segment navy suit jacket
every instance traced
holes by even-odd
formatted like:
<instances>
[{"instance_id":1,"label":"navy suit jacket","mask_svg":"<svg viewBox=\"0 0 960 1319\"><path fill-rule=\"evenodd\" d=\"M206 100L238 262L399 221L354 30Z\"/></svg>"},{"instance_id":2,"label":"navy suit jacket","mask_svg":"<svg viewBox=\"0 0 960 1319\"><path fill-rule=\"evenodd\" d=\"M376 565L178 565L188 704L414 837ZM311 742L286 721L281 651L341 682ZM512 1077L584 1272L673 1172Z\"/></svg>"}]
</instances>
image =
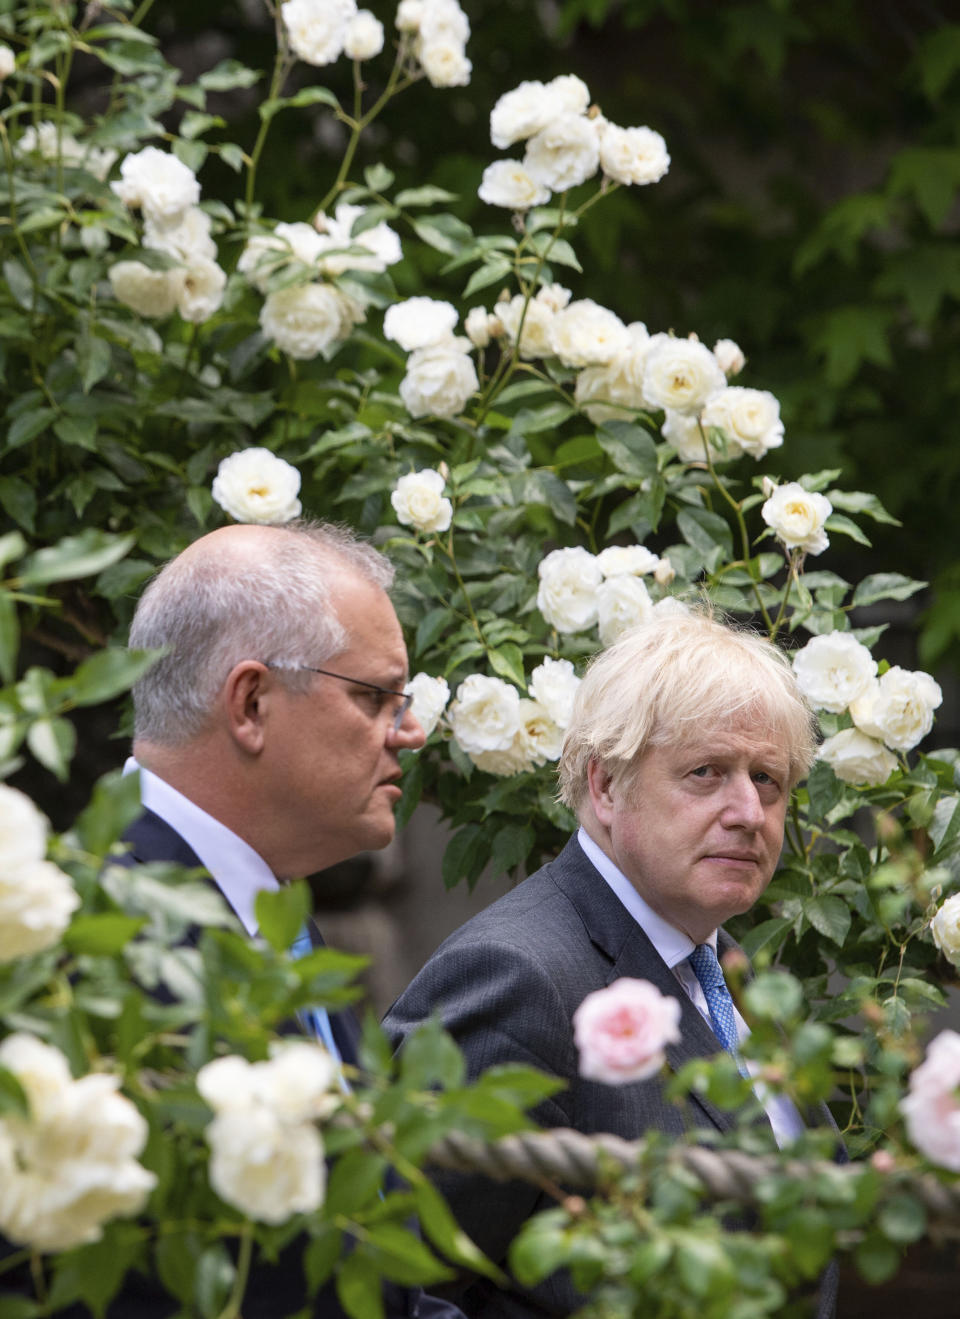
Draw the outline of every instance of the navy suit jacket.
<instances>
[{"instance_id":1,"label":"navy suit jacket","mask_svg":"<svg viewBox=\"0 0 960 1319\"><path fill-rule=\"evenodd\" d=\"M735 1126L733 1117L694 1093L681 1106L667 1100L662 1077L616 1086L580 1078L571 1017L586 995L624 976L645 979L680 1003L680 1041L665 1050L670 1071L720 1050L715 1035L639 926L587 858L574 837L558 857L465 924L445 941L389 1011L383 1023L398 1048L415 1027L436 1012L465 1054L471 1078L495 1064L524 1062L564 1079L568 1087L539 1106L532 1116L544 1127L570 1127L587 1134L605 1132L635 1140L651 1129L674 1135L699 1128L727 1131ZM463 1227L491 1259L503 1265L509 1244L530 1214L555 1205L555 1200L527 1182L495 1183L478 1175L440 1174L436 1179ZM452 1293L468 1315L516 1319L569 1314L584 1302L565 1272L556 1274L532 1290L498 1291L484 1279L469 1280ZM820 1291L819 1317L826 1319L835 1308L836 1270ZM717 936L720 956L735 944L722 929Z\"/></svg>"}]
</instances>

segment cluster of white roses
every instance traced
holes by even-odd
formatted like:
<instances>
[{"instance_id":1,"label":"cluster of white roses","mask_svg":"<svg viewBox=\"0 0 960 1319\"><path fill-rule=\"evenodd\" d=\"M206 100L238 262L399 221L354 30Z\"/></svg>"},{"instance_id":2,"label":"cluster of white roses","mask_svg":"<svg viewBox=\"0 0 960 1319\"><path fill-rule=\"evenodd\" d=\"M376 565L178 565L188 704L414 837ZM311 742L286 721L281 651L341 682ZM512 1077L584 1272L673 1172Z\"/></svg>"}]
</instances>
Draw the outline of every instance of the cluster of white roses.
<instances>
[{"instance_id":1,"label":"cluster of white roses","mask_svg":"<svg viewBox=\"0 0 960 1319\"><path fill-rule=\"evenodd\" d=\"M590 104L590 91L576 75L561 75L550 82L526 81L499 98L490 115L490 132L493 145L503 150L521 141L526 142L524 160L498 160L486 168L479 190L481 200L519 213L548 201L552 194L578 185L593 177L600 168L606 177L622 184L648 184L658 181L668 171L670 159L663 136L647 127L621 128L609 122Z\"/></svg>"},{"instance_id":2,"label":"cluster of white roses","mask_svg":"<svg viewBox=\"0 0 960 1319\"><path fill-rule=\"evenodd\" d=\"M6 785L0 785L0 963L48 949L59 941L80 901L69 877L46 858L47 822L25 794Z\"/></svg>"},{"instance_id":3,"label":"cluster of white roses","mask_svg":"<svg viewBox=\"0 0 960 1319\"><path fill-rule=\"evenodd\" d=\"M427 468L401 476L391 496L391 502L400 523L410 526L423 533L435 533L445 531L449 528L452 518L453 509L451 500L444 496L445 476L441 471Z\"/></svg>"},{"instance_id":4,"label":"cluster of white roses","mask_svg":"<svg viewBox=\"0 0 960 1319\"><path fill-rule=\"evenodd\" d=\"M854 725L835 733L822 744L819 755L843 782L872 786L884 784L897 767L895 752L903 753L915 747L932 728L934 712L942 702L942 691L933 678L923 671L907 671L895 665L878 677L878 666L869 650L849 632L836 631L814 637L793 656L793 667L802 693L814 708L837 714L849 713Z\"/></svg>"},{"instance_id":5,"label":"cluster of white roses","mask_svg":"<svg viewBox=\"0 0 960 1319\"><path fill-rule=\"evenodd\" d=\"M259 321L265 335L293 359L308 360L321 355L329 359L356 324L363 322L366 312L364 304L332 282L349 271L381 273L403 257L398 235L382 222L355 235L352 231L365 212L362 207L340 203L332 218L320 212L311 225L304 222L278 223L272 231L256 234L249 239L236 267L265 298ZM276 281L283 285L270 291Z\"/></svg>"},{"instance_id":6,"label":"cluster of white roses","mask_svg":"<svg viewBox=\"0 0 960 1319\"><path fill-rule=\"evenodd\" d=\"M463 86L469 83L472 66L464 51L470 32L468 19L456 0L400 0L396 15L396 27L410 41L413 56L432 86L439 88Z\"/></svg>"},{"instance_id":7,"label":"cluster of white roses","mask_svg":"<svg viewBox=\"0 0 960 1319\"><path fill-rule=\"evenodd\" d=\"M193 172L175 156L150 145L139 152L125 157L120 166L121 177L110 186L127 207L141 209L144 219L143 247L163 254L177 264L157 270L138 260L117 261L109 270L110 283L117 299L144 317L162 319L178 311L183 319L193 323L203 323L221 307L227 275L217 262L217 248L211 236L211 217L199 207L200 186Z\"/></svg>"},{"instance_id":8,"label":"cluster of white roses","mask_svg":"<svg viewBox=\"0 0 960 1319\"><path fill-rule=\"evenodd\" d=\"M668 558L661 558L642 545L611 546L595 556L581 546L558 549L551 552L538 564L539 585L536 604L545 621L560 633L582 632L598 625L601 645L610 645L626 630L649 620L656 610L685 608L679 600L666 596L655 603L642 577L649 575L662 588L668 586L675 574Z\"/></svg>"},{"instance_id":9,"label":"cluster of white roses","mask_svg":"<svg viewBox=\"0 0 960 1319\"><path fill-rule=\"evenodd\" d=\"M109 148L103 148L81 143L71 132L48 119L27 126L17 142L16 149L18 155L37 155L46 161L61 160L64 166L83 168L100 180L105 180L117 158L117 152Z\"/></svg>"},{"instance_id":10,"label":"cluster of white roses","mask_svg":"<svg viewBox=\"0 0 960 1319\"><path fill-rule=\"evenodd\" d=\"M405 375L399 386L400 395L410 415L416 418L429 415L450 419L460 413L480 383L470 353L470 339L453 334L459 315L452 304L420 295L391 305L384 316L383 333L409 354Z\"/></svg>"},{"instance_id":11,"label":"cluster of white roses","mask_svg":"<svg viewBox=\"0 0 960 1319\"><path fill-rule=\"evenodd\" d=\"M15 1076L26 1096L30 1113L26 1118L7 1109L0 1121L0 1229L9 1240L42 1251L58 1251L98 1240L106 1220L139 1213L157 1179L136 1161L147 1139L148 1125L131 1101L118 1093L118 1078L94 1073L74 1081L63 1053L29 1034L15 1033L0 1043L0 1064Z\"/></svg>"},{"instance_id":12,"label":"cluster of white roses","mask_svg":"<svg viewBox=\"0 0 960 1319\"><path fill-rule=\"evenodd\" d=\"M251 447L228 456L221 461L211 491L213 499L237 522L279 525L298 517L301 511L301 503L298 497L301 479L297 469L264 447Z\"/></svg>"},{"instance_id":13,"label":"cluster of white roses","mask_svg":"<svg viewBox=\"0 0 960 1319\"><path fill-rule=\"evenodd\" d=\"M325 1165L322 1139L315 1122L328 1116L339 1105L338 1066L321 1044L307 1041L285 1041L272 1044L270 1060L251 1064L239 1056L226 1056L203 1066L197 1074L197 1090L216 1115L205 1131L211 1153L209 1183L222 1199L252 1219L273 1224L283 1223L295 1213L308 1213L322 1206L325 1192Z\"/></svg>"}]
</instances>

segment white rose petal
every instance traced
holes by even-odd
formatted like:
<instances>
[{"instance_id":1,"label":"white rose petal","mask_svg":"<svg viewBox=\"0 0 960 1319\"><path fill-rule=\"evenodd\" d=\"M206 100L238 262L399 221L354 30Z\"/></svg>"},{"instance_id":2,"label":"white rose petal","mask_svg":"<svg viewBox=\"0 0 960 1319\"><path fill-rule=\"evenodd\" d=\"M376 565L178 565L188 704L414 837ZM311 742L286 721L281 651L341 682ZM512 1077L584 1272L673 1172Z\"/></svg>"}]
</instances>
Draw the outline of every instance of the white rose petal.
<instances>
[{"instance_id":1,"label":"white rose petal","mask_svg":"<svg viewBox=\"0 0 960 1319\"><path fill-rule=\"evenodd\" d=\"M828 547L829 541L823 526L833 511L829 500L821 494L808 491L796 481L777 487L761 508L761 516L788 549L801 549L804 553L819 554Z\"/></svg>"},{"instance_id":2,"label":"white rose petal","mask_svg":"<svg viewBox=\"0 0 960 1319\"><path fill-rule=\"evenodd\" d=\"M441 38L422 42L418 48L418 60L432 87L443 88L469 85L472 63L466 56L462 45L455 41Z\"/></svg>"},{"instance_id":3,"label":"white rose petal","mask_svg":"<svg viewBox=\"0 0 960 1319\"><path fill-rule=\"evenodd\" d=\"M881 742L854 728L849 728L840 731L824 741L818 752L818 758L828 764L840 781L861 786L882 786L897 768L897 760Z\"/></svg>"},{"instance_id":4,"label":"white rose petal","mask_svg":"<svg viewBox=\"0 0 960 1319\"><path fill-rule=\"evenodd\" d=\"M873 680L850 705L850 712L857 727L871 736L881 739L887 746L902 752L912 749L932 728L935 710L942 704L942 691L933 678L923 671L908 671L894 665L878 679Z\"/></svg>"},{"instance_id":5,"label":"white rose petal","mask_svg":"<svg viewBox=\"0 0 960 1319\"><path fill-rule=\"evenodd\" d=\"M701 415L701 422L705 430L716 429L721 433L731 458L745 453L757 460L769 451L782 445L784 429L779 412L779 404L773 393L737 386L727 386L711 396L707 401Z\"/></svg>"},{"instance_id":6,"label":"white rose petal","mask_svg":"<svg viewBox=\"0 0 960 1319\"><path fill-rule=\"evenodd\" d=\"M659 181L669 170L670 158L663 136L648 127L623 128L605 123L600 138L600 165L607 176L625 185L646 185Z\"/></svg>"},{"instance_id":7,"label":"white rose petal","mask_svg":"<svg viewBox=\"0 0 960 1319\"><path fill-rule=\"evenodd\" d=\"M666 336L651 346L646 361L644 384L644 395L649 406L692 416L700 412L710 395L727 384L725 377L712 353L700 341Z\"/></svg>"},{"instance_id":8,"label":"white rose petal","mask_svg":"<svg viewBox=\"0 0 960 1319\"><path fill-rule=\"evenodd\" d=\"M112 290L117 300L143 316L155 319L162 319L172 315L177 308L185 274L181 269L155 270L138 261L120 261L111 266L108 275Z\"/></svg>"},{"instance_id":9,"label":"white rose petal","mask_svg":"<svg viewBox=\"0 0 960 1319\"><path fill-rule=\"evenodd\" d=\"M934 944L947 958L954 965L960 965L960 894L954 894L943 902L932 920L930 928Z\"/></svg>"},{"instance_id":10,"label":"white rose petal","mask_svg":"<svg viewBox=\"0 0 960 1319\"><path fill-rule=\"evenodd\" d=\"M52 863L42 860L33 860L14 867L0 866L0 963L39 952L56 945L69 924L72 913L80 906L80 900L69 877Z\"/></svg>"},{"instance_id":11,"label":"white rose petal","mask_svg":"<svg viewBox=\"0 0 960 1319\"><path fill-rule=\"evenodd\" d=\"M46 854L48 830L47 821L27 795L21 791L0 782L0 873L11 873L24 866L43 860Z\"/></svg>"},{"instance_id":12,"label":"white rose petal","mask_svg":"<svg viewBox=\"0 0 960 1319\"><path fill-rule=\"evenodd\" d=\"M653 604L643 580L627 573L607 578L597 590L597 600L599 635L602 645L608 646L629 629L649 620L653 610Z\"/></svg>"},{"instance_id":13,"label":"white rose petal","mask_svg":"<svg viewBox=\"0 0 960 1319\"><path fill-rule=\"evenodd\" d=\"M414 33L418 32L422 17L428 0L400 0L395 17L395 25L400 32Z\"/></svg>"},{"instance_id":14,"label":"white rose petal","mask_svg":"<svg viewBox=\"0 0 960 1319\"><path fill-rule=\"evenodd\" d=\"M269 1061L254 1064L259 1100L284 1120L292 1123L309 1122L327 1115L333 1106L339 1106L339 1065L321 1043L311 1040L287 1039L271 1042Z\"/></svg>"},{"instance_id":15,"label":"white rose petal","mask_svg":"<svg viewBox=\"0 0 960 1319\"><path fill-rule=\"evenodd\" d=\"M661 428L661 433L683 462L705 462L707 457L707 446L697 416L667 409L665 413L664 421ZM713 454L714 462L733 457L729 452L725 454Z\"/></svg>"},{"instance_id":16,"label":"white rose petal","mask_svg":"<svg viewBox=\"0 0 960 1319\"><path fill-rule=\"evenodd\" d=\"M296 1213L311 1213L322 1205L325 1191L325 1169L322 1139L315 1127L307 1123L287 1124L264 1106L219 1113L205 1131L212 1154L209 1167L210 1184L222 1199L252 1219L273 1224L283 1223Z\"/></svg>"},{"instance_id":17,"label":"white rose petal","mask_svg":"<svg viewBox=\"0 0 960 1319\"><path fill-rule=\"evenodd\" d=\"M449 418L461 414L471 396L480 386L474 365L469 355L469 341L464 338L452 338L447 341L416 350L408 357L406 374L400 384L399 391L402 401L413 418L431 415L442 418Z\"/></svg>"},{"instance_id":18,"label":"white rose petal","mask_svg":"<svg viewBox=\"0 0 960 1319\"><path fill-rule=\"evenodd\" d=\"M315 220L315 226L320 235L316 258L323 273L333 278L349 270L361 270L379 274L402 259L402 249L399 237L384 221L355 235L352 231L356 223L366 212L366 208L341 202L337 207L333 219L320 213Z\"/></svg>"},{"instance_id":19,"label":"white rose petal","mask_svg":"<svg viewBox=\"0 0 960 1319\"><path fill-rule=\"evenodd\" d=\"M579 1052L579 1072L584 1078L609 1084L622 1084L646 1079L660 1070L664 1063L666 1045L680 1041L680 1003L675 997L664 995L650 982L622 976L603 989L588 994L573 1015L574 1039Z\"/></svg>"},{"instance_id":20,"label":"white rose petal","mask_svg":"<svg viewBox=\"0 0 960 1319\"><path fill-rule=\"evenodd\" d=\"M16 61L14 52L10 47L4 44L0 44L0 80L4 80L10 76L15 70L16 66Z\"/></svg>"},{"instance_id":21,"label":"white rose petal","mask_svg":"<svg viewBox=\"0 0 960 1319\"><path fill-rule=\"evenodd\" d=\"M742 371L746 363L746 359L742 350L736 342L727 338L722 338L715 343L712 351L721 369L728 378L738 374Z\"/></svg>"},{"instance_id":22,"label":"white rose petal","mask_svg":"<svg viewBox=\"0 0 960 1319\"><path fill-rule=\"evenodd\" d=\"M412 712L427 737L433 732L449 700L450 694L449 686L444 678L433 677L424 673L418 673L407 684L406 691L413 695Z\"/></svg>"},{"instance_id":23,"label":"white rose petal","mask_svg":"<svg viewBox=\"0 0 960 1319\"><path fill-rule=\"evenodd\" d=\"M520 696L516 688L496 677L472 674L458 688L455 700L447 713L454 737L461 749L471 755L487 751L504 751L510 747L520 726Z\"/></svg>"},{"instance_id":24,"label":"white rose petal","mask_svg":"<svg viewBox=\"0 0 960 1319\"><path fill-rule=\"evenodd\" d=\"M519 725L510 746L506 749L471 753L472 762L483 771L501 776L510 776L531 770L559 758L563 737L562 731L542 705L532 700L521 700L519 704Z\"/></svg>"},{"instance_id":25,"label":"white rose petal","mask_svg":"<svg viewBox=\"0 0 960 1319\"><path fill-rule=\"evenodd\" d=\"M550 341L553 351L564 365L578 367L607 363L631 347L631 333L616 314L590 299L573 301L564 309L555 314L550 327Z\"/></svg>"},{"instance_id":26,"label":"white rose petal","mask_svg":"<svg viewBox=\"0 0 960 1319\"><path fill-rule=\"evenodd\" d=\"M669 558L665 556L660 558L653 571L653 576L658 585L666 587L672 583L676 576L676 572Z\"/></svg>"},{"instance_id":27,"label":"white rose petal","mask_svg":"<svg viewBox=\"0 0 960 1319\"><path fill-rule=\"evenodd\" d=\"M843 713L851 703L866 692L877 670L877 665L869 650L848 632L835 631L814 637L793 656L793 667L801 692L812 706L835 713Z\"/></svg>"},{"instance_id":28,"label":"white rose petal","mask_svg":"<svg viewBox=\"0 0 960 1319\"><path fill-rule=\"evenodd\" d=\"M596 558L604 577L608 578L622 574L642 575L655 572L660 561L657 555L642 545L611 546L602 551Z\"/></svg>"},{"instance_id":29,"label":"white rose petal","mask_svg":"<svg viewBox=\"0 0 960 1319\"><path fill-rule=\"evenodd\" d=\"M261 310L260 323L265 335L276 343L279 349L297 360L308 360L320 355L329 358L341 341L348 337L353 327L362 317L362 312L333 285L313 283L288 287L268 295Z\"/></svg>"},{"instance_id":30,"label":"white rose petal","mask_svg":"<svg viewBox=\"0 0 960 1319\"><path fill-rule=\"evenodd\" d=\"M583 183L597 173L600 152L598 133L592 121L582 116L570 113L561 113L529 140L523 163L530 176L554 192L560 192Z\"/></svg>"},{"instance_id":31,"label":"white rose petal","mask_svg":"<svg viewBox=\"0 0 960 1319\"><path fill-rule=\"evenodd\" d=\"M424 41L434 41L445 40L464 46L470 35L469 20L457 0L425 0L421 12L418 26L419 34Z\"/></svg>"},{"instance_id":32,"label":"white rose petal","mask_svg":"<svg viewBox=\"0 0 960 1319\"><path fill-rule=\"evenodd\" d=\"M368 60L380 54L384 45L384 29L382 24L370 10L359 10L348 23L344 39L344 52L350 59L360 61Z\"/></svg>"},{"instance_id":33,"label":"white rose petal","mask_svg":"<svg viewBox=\"0 0 960 1319\"><path fill-rule=\"evenodd\" d=\"M287 0L281 6L280 13L294 53L305 62L318 67L327 65L335 61L343 51L349 25L357 12L355 0Z\"/></svg>"},{"instance_id":34,"label":"white rose petal","mask_svg":"<svg viewBox=\"0 0 960 1319\"><path fill-rule=\"evenodd\" d=\"M519 293L508 301L497 303L497 314L508 342L515 347L519 343L519 356L525 360L529 360L551 356L553 352L551 345L551 328L556 312L547 302L537 297L528 301Z\"/></svg>"},{"instance_id":35,"label":"white rose petal","mask_svg":"<svg viewBox=\"0 0 960 1319\"><path fill-rule=\"evenodd\" d=\"M566 74L557 76L546 85L546 90L558 108L559 112L580 115L586 114L590 104L590 93L586 84L576 75Z\"/></svg>"},{"instance_id":36,"label":"white rose petal","mask_svg":"<svg viewBox=\"0 0 960 1319\"><path fill-rule=\"evenodd\" d=\"M444 497L445 480L439 471L427 468L401 477L391 495L391 501L399 522L426 533L442 532L449 528L452 517L452 504L449 498Z\"/></svg>"},{"instance_id":37,"label":"white rose petal","mask_svg":"<svg viewBox=\"0 0 960 1319\"><path fill-rule=\"evenodd\" d=\"M548 126L558 109L557 96L540 81L524 81L516 88L500 97L494 106L490 118L490 134L493 145L504 150L516 142L528 139Z\"/></svg>"},{"instance_id":38,"label":"white rose petal","mask_svg":"<svg viewBox=\"0 0 960 1319\"><path fill-rule=\"evenodd\" d=\"M597 621L597 594L603 581L603 574L595 557L581 546L554 550L543 559L538 566L539 586L537 598L537 607L547 623L560 632L578 632L592 627Z\"/></svg>"},{"instance_id":39,"label":"white rose petal","mask_svg":"<svg viewBox=\"0 0 960 1319\"><path fill-rule=\"evenodd\" d=\"M533 670L528 686L530 694L539 705L545 709L549 717L561 731L565 731L571 720L574 699L581 680L576 676L572 662L566 659L556 660L548 657Z\"/></svg>"},{"instance_id":40,"label":"white rose petal","mask_svg":"<svg viewBox=\"0 0 960 1319\"><path fill-rule=\"evenodd\" d=\"M908 1137L919 1151L932 1162L953 1172L960 1172L960 1037L952 1030L944 1030L929 1044L924 1062L917 1067L910 1076L908 1095L900 1102L905 1118Z\"/></svg>"},{"instance_id":41,"label":"white rose petal","mask_svg":"<svg viewBox=\"0 0 960 1319\"><path fill-rule=\"evenodd\" d=\"M645 407L643 388L645 365L650 339L643 323L634 323L626 327L630 339L625 349L617 353L606 364L587 367L578 374L575 389L576 402L596 426L607 420L622 420Z\"/></svg>"},{"instance_id":42,"label":"white rose petal","mask_svg":"<svg viewBox=\"0 0 960 1319\"><path fill-rule=\"evenodd\" d=\"M299 516L302 505L297 497L300 487L300 475L297 469L265 448L253 447L230 455L221 461L211 491L214 500L238 522L274 525L285 523Z\"/></svg>"},{"instance_id":43,"label":"white rose petal","mask_svg":"<svg viewBox=\"0 0 960 1319\"><path fill-rule=\"evenodd\" d=\"M497 318L488 313L485 308L478 306L470 309L464 321L464 330L474 347L482 350L487 347L491 340L493 325L497 322Z\"/></svg>"},{"instance_id":44,"label":"white rose petal","mask_svg":"<svg viewBox=\"0 0 960 1319\"><path fill-rule=\"evenodd\" d=\"M434 345L449 339L458 320L458 311L449 302L418 296L391 305L385 312L383 326L385 336L397 342L401 348L408 352Z\"/></svg>"},{"instance_id":45,"label":"white rose petal","mask_svg":"<svg viewBox=\"0 0 960 1319\"><path fill-rule=\"evenodd\" d=\"M145 221L143 246L163 252L175 260L187 263L199 259L214 261L218 251L211 235L211 217L197 206L191 206L177 216L174 222L160 222L150 219Z\"/></svg>"},{"instance_id":46,"label":"white rose petal","mask_svg":"<svg viewBox=\"0 0 960 1319\"><path fill-rule=\"evenodd\" d=\"M137 153L126 156L120 166L121 179L111 184L111 188L125 205L132 208L141 207L146 218L158 224L177 222L190 207L198 203L200 195L199 184L193 172L173 154L148 146Z\"/></svg>"},{"instance_id":47,"label":"white rose petal","mask_svg":"<svg viewBox=\"0 0 960 1319\"><path fill-rule=\"evenodd\" d=\"M182 318L189 323L202 323L209 319L221 306L227 279L226 274L216 262L197 257L185 266L178 291L177 308Z\"/></svg>"},{"instance_id":48,"label":"white rose petal","mask_svg":"<svg viewBox=\"0 0 960 1319\"><path fill-rule=\"evenodd\" d=\"M548 188L534 180L519 161L503 160L492 163L485 168L478 192L480 199L488 204L521 212L548 201L551 194Z\"/></svg>"}]
</instances>

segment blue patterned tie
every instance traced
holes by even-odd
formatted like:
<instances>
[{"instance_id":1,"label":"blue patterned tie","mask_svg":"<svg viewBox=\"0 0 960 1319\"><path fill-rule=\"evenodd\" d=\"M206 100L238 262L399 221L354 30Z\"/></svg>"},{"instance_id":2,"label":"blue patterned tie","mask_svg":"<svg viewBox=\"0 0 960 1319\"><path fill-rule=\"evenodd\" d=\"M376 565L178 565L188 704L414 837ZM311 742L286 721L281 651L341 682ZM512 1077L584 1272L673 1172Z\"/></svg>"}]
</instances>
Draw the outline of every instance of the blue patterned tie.
<instances>
[{"instance_id":1,"label":"blue patterned tie","mask_svg":"<svg viewBox=\"0 0 960 1319\"><path fill-rule=\"evenodd\" d=\"M337 1063L342 1063L341 1055L335 1042L329 1016L325 1008L319 1007L302 1008L298 1015L311 1034L322 1042ZM290 953L295 959L304 956L314 951L307 926L304 925L291 946Z\"/></svg>"},{"instance_id":2,"label":"blue patterned tie","mask_svg":"<svg viewBox=\"0 0 960 1319\"><path fill-rule=\"evenodd\" d=\"M714 1033L725 1049L737 1057L737 1032L733 1002L714 948L708 942L696 946L688 960L704 992Z\"/></svg>"}]
</instances>

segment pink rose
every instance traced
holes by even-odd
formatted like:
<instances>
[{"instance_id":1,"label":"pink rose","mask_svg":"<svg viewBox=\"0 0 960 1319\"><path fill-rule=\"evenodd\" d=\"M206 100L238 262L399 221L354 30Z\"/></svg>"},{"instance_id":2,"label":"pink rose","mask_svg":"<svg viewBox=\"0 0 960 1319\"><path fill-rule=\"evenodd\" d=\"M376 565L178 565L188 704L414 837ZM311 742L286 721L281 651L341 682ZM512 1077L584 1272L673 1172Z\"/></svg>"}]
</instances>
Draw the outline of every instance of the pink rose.
<instances>
[{"instance_id":1,"label":"pink rose","mask_svg":"<svg viewBox=\"0 0 960 1319\"><path fill-rule=\"evenodd\" d=\"M664 996L648 981L624 977L605 988L587 995L573 1015L574 1037L580 1053L580 1076L612 1085L646 1079L658 1071L663 1064L665 1045L680 1040L679 1023L681 1008L677 998Z\"/></svg>"},{"instance_id":2,"label":"pink rose","mask_svg":"<svg viewBox=\"0 0 960 1319\"><path fill-rule=\"evenodd\" d=\"M957 1095L960 1084L960 1034L945 1029L929 1044L925 1061L911 1073L908 1094L901 1102L909 1138L916 1148L932 1162L955 1172L960 1171L960 1100Z\"/></svg>"}]
</instances>

